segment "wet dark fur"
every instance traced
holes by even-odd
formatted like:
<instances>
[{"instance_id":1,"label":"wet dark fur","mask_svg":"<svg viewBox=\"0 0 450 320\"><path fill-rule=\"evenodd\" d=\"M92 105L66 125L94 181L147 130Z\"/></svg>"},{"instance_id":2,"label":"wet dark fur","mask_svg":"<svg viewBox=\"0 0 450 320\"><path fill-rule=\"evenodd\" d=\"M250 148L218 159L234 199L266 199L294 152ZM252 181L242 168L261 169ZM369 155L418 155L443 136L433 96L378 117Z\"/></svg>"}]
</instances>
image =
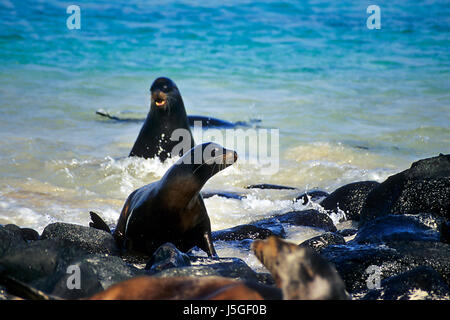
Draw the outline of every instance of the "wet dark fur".
<instances>
[{"instance_id":1,"label":"wet dark fur","mask_svg":"<svg viewBox=\"0 0 450 320\"><path fill-rule=\"evenodd\" d=\"M211 237L211 230L210 221L200 191L209 178L236 161L238 155L233 151L224 149L219 145L212 143L206 143L197 146L184 155L177 163L172 166L160 180L147 185L132 192L125 202L113 235L118 245L126 250L139 253L151 254L163 243L170 242L185 252L195 246L205 251L210 256L216 256ZM91 213L93 217L92 227L104 230L109 229L100 217ZM197 151L202 153L207 149L212 150L212 155L199 158L203 162L195 164Z\"/></svg>"},{"instance_id":2,"label":"wet dark fur","mask_svg":"<svg viewBox=\"0 0 450 320\"><path fill-rule=\"evenodd\" d=\"M173 155L171 153L173 149L180 141L171 141L172 133L177 129L184 129L190 134L189 141L182 141L189 144L188 150L196 145L193 139L181 94L173 81L167 78L162 77L155 80L151 87L151 99L150 110L131 151L129 156L133 156L145 158L151 158L158 157L162 162ZM156 102L160 99L165 101L164 106L157 106Z\"/></svg>"}]
</instances>

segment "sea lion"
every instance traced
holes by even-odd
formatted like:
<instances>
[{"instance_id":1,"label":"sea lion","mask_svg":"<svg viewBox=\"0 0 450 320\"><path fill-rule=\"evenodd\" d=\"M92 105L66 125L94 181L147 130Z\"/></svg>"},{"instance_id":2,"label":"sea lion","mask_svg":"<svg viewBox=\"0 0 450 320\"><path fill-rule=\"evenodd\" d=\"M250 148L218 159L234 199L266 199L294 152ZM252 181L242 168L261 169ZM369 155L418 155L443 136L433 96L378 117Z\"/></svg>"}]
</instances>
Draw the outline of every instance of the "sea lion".
<instances>
[{"instance_id":1,"label":"sea lion","mask_svg":"<svg viewBox=\"0 0 450 320\"><path fill-rule=\"evenodd\" d=\"M181 251L186 252L196 245L210 256L217 256L212 242L210 221L200 191L205 183L215 174L234 163L238 159L235 151L225 149L216 143L209 142L197 146L189 151L172 166L159 181L151 183L132 192L125 202L113 235L118 245L129 251L151 255L159 246L167 242L172 242ZM91 212L91 227L109 231L108 226L95 213Z\"/></svg>"},{"instance_id":2,"label":"sea lion","mask_svg":"<svg viewBox=\"0 0 450 320\"><path fill-rule=\"evenodd\" d=\"M296 245L282 240L275 236L271 236L265 240L255 240L252 244L252 250L256 256L271 273L277 285L282 291L284 300L343 300L351 298L345 289L345 285L336 270L331 264L312 249L307 247L300 247Z\"/></svg>"},{"instance_id":3,"label":"sea lion","mask_svg":"<svg viewBox=\"0 0 450 320\"><path fill-rule=\"evenodd\" d=\"M171 157L175 146L181 142L186 146L183 150L188 150L196 145L191 132L184 105L180 92L174 82L168 78L160 77L155 80L150 88L151 98L150 110L130 153L129 156L133 156L145 158L151 158L158 157L162 162ZM176 129L183 129L182 141L172 136Z\"/></svg>"},{"instance_id":4,"label":"sea lion","mask_svg":"<svg viewBox=\"0 0 450 320\"><path fill-rule=\"evenodd\" d=\"M263 300L262 295L244 283L237 280L216 276L198 277L177 277L159 278L147 276L140 276L129 280L123 281L112 286L106 290L96 294L89 298L89 300Z\"/></svg>"},{"instance_id":5,"label":"sea lion","mask_svg":"<svg viewBox=\"0 0 450 320\"><path fill-rule=\"evenodd\" d=\"M82 298L79 300L246 300L281 299L281 294L279 289L253 281L244 281L218 276L192 277L165 277L139 276L116 283L108 288L89 297ZM0 285L4 286L10 299L49 300L64 300L63 298L53 295L45 293L25 283L7 275L0 274Z\"/></svg>"}]
</instances>

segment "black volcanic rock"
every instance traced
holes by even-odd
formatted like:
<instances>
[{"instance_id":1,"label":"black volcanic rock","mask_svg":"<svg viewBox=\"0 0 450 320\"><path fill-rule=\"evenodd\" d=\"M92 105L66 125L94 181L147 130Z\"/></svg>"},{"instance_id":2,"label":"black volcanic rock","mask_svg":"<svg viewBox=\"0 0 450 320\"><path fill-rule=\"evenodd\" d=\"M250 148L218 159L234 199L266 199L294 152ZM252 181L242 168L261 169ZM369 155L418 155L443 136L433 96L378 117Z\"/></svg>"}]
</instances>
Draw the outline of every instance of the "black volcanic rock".
<instances>
[{"instance_id":1,"label":"black volcanic rock","mask_svg":"<svg viewBox=\"0 0 450 320\"><path fill-rule=\"evenodd\" d=\"M41 239L52 239L64 243L68 246L74 246L88 253L104 253L116 255L120 252L112 235L104 231L93 228L72 224L57 222L59 223L52 223L45 227L41 236Z\"/></svg>"},{"instance_id":2,"label":"black volcanic rock","mask_svg":"<svg viewBox=\"0 0 450 320\"><path fill-rule=\"evenodd\" d=\"M153 254L147 263L145 269L152 273L159 272L166 269L179 267L190 266L190 259L188 255L178 250L174 244L170 243L165 243L158 248Z\"/></svg>"},{"instance_id":3,"label":"black volcanic rock","mask_svg":"<svg viewBox=\"0 0 450 320\"><path fill-rule=\"evenodd\" d=\"M11 230L11 228L5 228L4 226L0 226L0 257L1 257L9 250L19 245L27 243L26 242L26 241L23 237L21 231L16 229Z\"/></svg>"},{"instance_id":4,"label":"black volcanic rock","mask_svg":"<svg viewBox=\"0 0 450 320\"><path fill-rule=\"evenodd\" d=\"M285 223L297 226L307 226L314 227L322 229L326 231L334 232L337 230L333 222L330 217L326 214L313 209L301 211L294 211L290 212L280 215L275 216L281 223Z\"/></svg>"},{"instance_id":5,"label":"black volcanic rock","mask_svg":"<svg viewBox=\"0 0 450 320\"><path fill-rule=\"evenodd\" d=\"M440 241L444 242L445 243L450 244L450 221L446 221L448 222L443 222L440 226Z\"/></svg>"},{"instance_id":6,"label":"black volcanic rock","mask_svg":"<svg viewBox=\"0 0 450 320\"><path fill-rule=\"evenodd\" d=\"M299 201L302 203L300 204L306 205L310 200L312 201L316 201L319 199L330 196L329 195L329 193L325 191L319 190L309 190L297 196L294 201Z\"/></svg>"},{"instance_id":7,"label":"black volcanic rock","mask_svg":"<svg viewBox=\"0 0 450 320\"><path fill-rule=\"evenodd\" d=\"M412 164L411 168L392 176L371 191L368 195L365 203L361 211L361 222L364 223L379 216L391 214L416 214L426 212L442 217L446 219L450 219L450 155L444 155L442 154L436 157L420 160Z\"/></svg>"},{"instance_id":8,"label":"black volcanic rock","mask_svg":"<svg viewBox=\"0 0 450 320\"><path fill-rule=\"evenodd\" d=\"M212 237L213 241L221 240L224 241L229 241L249 239L255 240L256 239L265 239L270 236L275 234L268 229L249 224L244 224L246 225L241 225L231 228L216 231L212 232Z\"/></svg>"},{"instance_id":9,"label":"black volcanic rock","mask_svg":"<svg viewBox=\"0 0 450 320\"><path fill-rule=\"evenodd\" d=\"M337 230L330 217L326 214L314 209L308 209L310 210L297 211L293 211L281 214L274 215L270 218L261 219L251 223L250 224L261 228L265 228L270 230L276 235L280 237L285 237L285 232L283 226L283 224L295 226L305 226L319 228L325 231L334 232Z\"/></svg>"},{"instance_id":10,"label":"black volcanic rock","mask_svg":"<svg viewBox=\"0 0 450 320\"><path fill-rule=\"evenodd\" d=\"M438 230L432 228L420 222L421 221L414 216L396 215L386 215L388 216L383 216L368 222L359 229L357 234L353 241L360 244L373 243L380 243L388 241L408 240L421 241L439 241L439 234Z\"/></svg>"},{"instance_id":11,"label":"black volcanic rock","mask_svg":"<svg viewBox=\"0 0 450 320\"><path fill-rule=\"evenodd\" d=\"M427 266L421 266L395 276L390 277L381 281L379 289L370 290L362 299L367 300L373 300L377 299L388 300L431 300L448 300L450 297L450 289L449 287L439 273L432 268Z\"/></svg>"},{"instance_id":12,"label":"black volcanic rock","mask_svg":"<svg viewBox=\"0 0 450 320\"><path fill-rule=\"evenodd\" d=\"M126 280L143 274L145 272L127 264L119 257L106 254L87 254L89 255L74 259L63 265L59 266L57 271L50 277L46 279L45 284L39 285L53 295L68 299L76 299L90 296L101 291L118 282ZM69 287L67 283L75 284L71 277L75 276L75 271L70 272L69 267L75 268L79 270L80 278L80 284L79 288Z\"/></svg>"},{"instance_id":13,"label":"black volcanic rock","mask_svg":"<svg viewBox=\"0 0 450 320\"><path fill-rule=\"evenodd\" d=\"M38 240L39 238L39 234L36 230L29 228L22 228L16 225L12 224L9 224L4 226L4 228L11 231L21 235L22 238L26 241L31 241Z\"/></svg>"},{"instance_id":14,"label":"black volcanic rock","mask_svg":"<svg viewBox=\"0 0 450 320\"><path fill-rule=\"evenodd\" d=\"M158 277L190 276L194 277L215 276L219 276L231 278L239 280L248 280L258 282L258 278L256 273L242 260L238 258L222 258L214 259L203 257L191 257L191 265L182 267L166 269L152 275Z\"/></svg>"},{"instance_id":15,"label":"black volcanic rock","mask_svg":"<svg viewBox=\"0 0 450 320\"><path fill-rule=\"evenodd\" d=\"M381 280L394 276L421 266L425 266L430 267L437 271L444 280L446 285L450 285L450 245L441 242L421 241L394 241L381 244L361 245L357 244L335 245L328 246L321 251L321 255L329 261L333 263L346 285L347 290L352 293L357 292L364 292L368 290L368 282L370 273L368 268L379 268L381 277Z\"/></svg>"},{"instance_id":16,"label":"black volcanic rock","mask_svg":"<svg viewBox=\"0 0 450 320\"><path fill-rule=\"evenodd\" d=\"M345 214L347 220L359 220L359 216L368 195L379 183L375 181L363 181L359 182L356 182L345 185L337 189L319 203L327 210L331 210L337 212L338 209L342 210Z\"/></svg>"},{"instance_id":17,"label":"black volcanic rock","mask_svg":"<svg viewBox=\"0 0 450 320\"><path fill-rule=\"evenodd\" d=\"M312 248L313 249L318 252L321 252L323 248L324 248L330 245L336 245L345 244L345 242L344 238L340 235L336 233L328 232L325 233L311 238L299 244L299 246L303 246Z\"/></svg>"}]
</instances>

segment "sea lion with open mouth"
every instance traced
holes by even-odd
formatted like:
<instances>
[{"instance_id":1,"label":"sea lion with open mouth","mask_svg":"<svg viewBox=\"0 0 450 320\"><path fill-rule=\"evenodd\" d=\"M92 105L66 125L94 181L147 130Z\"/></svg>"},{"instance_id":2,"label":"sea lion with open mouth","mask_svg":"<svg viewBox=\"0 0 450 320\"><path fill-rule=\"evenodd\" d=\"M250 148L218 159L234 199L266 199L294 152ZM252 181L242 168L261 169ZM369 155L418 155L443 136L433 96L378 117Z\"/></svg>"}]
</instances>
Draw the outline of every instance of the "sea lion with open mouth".
<instances>
[{"instance_id":1,"label":"sea lion with open mouth","mask_svg":"<svg viewBox=\"0 0 450 320\"><path fill-rule=\"evenodd\" d=\"M189 151L172 166L159 181L154 182L140 188L131 193L125 203L113 235L118 245L127 250L150 255L161 245L167 242L171 242L182 251L186 252L196 245L210 256L217 256L212 242L210 221L200 192L205 183L214 175L234 163L237 159L237 153L232 150L228 150L215 143L209 142L197 146ZM91 212L91 227L104 230L110 232L109 228L97 214Z\"/></svg>"},{"instance_id":2,"label":"sea lion with open mouth","mask_svg":"<svg viewBox=\"0 0 450 320\"><path fill-rule=\"evenodd\" d=\"M171 157L175 146L181 142L187 146L184 150L188 150L196 145L195 144L189 124L184 104L180 93L174 82L168 78L160 77L155 80L150 88L151 94L151 101L150 110L131 151L129 157L133 156L145 158L151 158L158 157L162 162ZM182 135L183 141L175 140L171 140L173 132L178 129L183 129L184 134ZM181 153L176 155L182 156Z\"/></svg>"}]
</instances>

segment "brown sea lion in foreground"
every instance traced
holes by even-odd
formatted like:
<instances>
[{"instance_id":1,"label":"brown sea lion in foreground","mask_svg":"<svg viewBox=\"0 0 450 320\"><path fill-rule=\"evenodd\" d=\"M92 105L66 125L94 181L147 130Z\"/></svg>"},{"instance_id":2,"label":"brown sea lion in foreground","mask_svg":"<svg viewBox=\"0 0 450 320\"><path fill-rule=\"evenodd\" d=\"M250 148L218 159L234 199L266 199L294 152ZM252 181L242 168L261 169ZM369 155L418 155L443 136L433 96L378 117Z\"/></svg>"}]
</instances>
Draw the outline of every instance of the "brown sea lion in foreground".
<instances>
[{"instance_id":1,"label":"brown sea lion in foreground","mask_svg":"<svg viewBox=\"0 0 450 320\"><path fill-rule=\"evenodd\" d=\"M257 240L252 243L252 250L256 256L270 272L274 278L277 285L282 291L284 300L341 300L350 298L345 289L345 285L334 267L327 261L312 249L306 247L302 247L282 240L275 236L271 236L265 240Z\"/></svg>"},{"instance_id":2,"label":"brown sea lion in foreground","mask_svg":"<svg viewBox=\"0 0 450 320\"><path fill-rule=\"evenodd\" d=\"M160 278L145 276L141 276L113 285L106 290L96 294L89 298L89 300L264 300L260 293L245 284L244 282L227 278L214 276L204 277L184 277Z\"/></svg>"},{"instance_id":3,"label":"brown sea lion in foreground","mask_svg":"<svg viewBox=\"0 0 450 320\"><path fill-rule=\"evenodd\" d=\"M216 143L204 143L193 148L175 163L160 180L149 184L136 190L130 194L124 205L113 235L118 245L129 251L151 255L158 247L167 242L171 242L181 251L186 252L196 245L210 256L217 256L212 242L210 221L200 191L209 178L234 163L238 159L235 151L225 149ZM109 228L97 214L91 212L92 221L89 226L110 232Z\"/></svg>"},{"instance_id":4,"label":"brown sea lion in foreground","mask_svg":"<svg viewBox=\"0 0 450 320\"><path fill-rule=\"evenodd\" d=\"M88 297L79 300L262 300L281 299L281 294L280 289L250 281L241 281L219 276L191 277L171 277L163 278L148 276L139 276L114 284L105 290ZM62 298L47 294L13 278L0 274L0 284L6 288L7 292L11 299L50 300L63 300Z\"/></svg>"}]
</instances>

